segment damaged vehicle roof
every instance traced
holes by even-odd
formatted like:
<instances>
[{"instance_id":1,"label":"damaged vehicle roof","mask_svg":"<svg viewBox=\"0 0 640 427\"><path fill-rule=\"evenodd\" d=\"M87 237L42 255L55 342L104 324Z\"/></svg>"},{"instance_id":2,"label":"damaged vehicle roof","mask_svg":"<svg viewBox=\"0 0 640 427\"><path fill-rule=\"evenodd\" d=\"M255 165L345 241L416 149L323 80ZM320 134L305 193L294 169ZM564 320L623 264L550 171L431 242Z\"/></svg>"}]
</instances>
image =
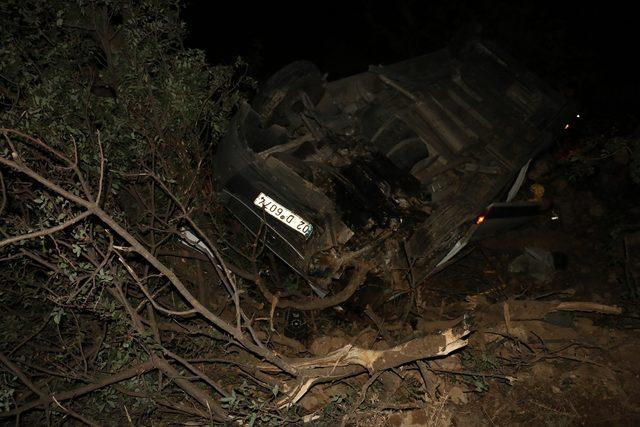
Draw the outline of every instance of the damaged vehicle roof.
<instances>
[{"instance_id":1,"label":"damaged vehicle roof","mask_svg":"<svg viewBox=\"0 0 640 427\"><path fill-rule=\"evenodd\" d=\"M391 279L409 268L416 282L447 264L473 236L504 218L527 215L533 208L528 204L512 202L533 156L553 142L573 112L565 100L495 47L476 40L459 49L446 49L391 65L372 67L366 72L329 83L311 62L299 61L286 66L265 83L251 105L241 106L215 156L215 175L225 205L244 226L256 235L262 233L267 247L308 280L321 295L329 282L341 275L346 266L359 258L375 261L378 273Z\"/></svg>"}]
</instances>

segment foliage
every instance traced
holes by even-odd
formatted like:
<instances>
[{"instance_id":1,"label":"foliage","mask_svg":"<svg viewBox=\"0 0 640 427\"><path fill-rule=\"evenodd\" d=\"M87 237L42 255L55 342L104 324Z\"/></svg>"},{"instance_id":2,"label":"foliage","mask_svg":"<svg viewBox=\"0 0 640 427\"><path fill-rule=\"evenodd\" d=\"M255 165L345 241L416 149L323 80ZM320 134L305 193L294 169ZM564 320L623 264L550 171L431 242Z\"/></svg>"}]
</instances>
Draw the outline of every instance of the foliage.
<instances>
[{"instance_id":1,"label":"foliage","mask_svg":"<svg viewBox=\"0 0 640 427\"><path fill-rule=\"evenodd\" d=\"M16 129L39 138L81 164L91 185L95 186L99 159L98 137L102 142L110 173L109 188L114 194L127 185L122 179L124 174L151 171L185 188L204 175L198 165L206 161L209 148L225 130L228 116L241 97L240 87L249 80L239 75L245 65L240 60L232 66L209 66L202 51L185 48L182 42L186 29L180 18L178 1L79 0L69 1L8 0L0 3L1 26L0 39L0 127ZM69 230L71 247L59 248L43 237L10 249L14 254L21 248L37 249L44 256L53 256L62 274L55 275L59 283L50 283L48 298L62 305L64 298L57 297L69 283L76 286L91 273L93 286L83 286L73 297L74 302L81 301L85 307L96 288L127 276L121 269L101 269L93 276L93 266L81 256L94 249L88 242L107 243L102 226L84 222ZM9 200L0 225L1 229L18 234L58 225L78 215L78 209L62 198L22 183L9 174L5 178L9 187L26 186L17 192L21 196ZM139 221L127 200L116 199L125 204L123 213L111 204L112 215L124 221ZM59 166L42 160L39 165L51 176L65 177ZM36 272L27 269L23 284L40 282ZM83 188L76 182L65 181L73 194L80 195ZM58 325L64 312L60 309L53 318ZM6 144L1 148L4 156L8 155Z\"/></svg>"},{"instance_id":2,"label":"foliage","mask_svg":"<svg viewBox=\"0 0 640 427\"><path fill-rule=\"evenodd\" d=\"M185 27L179 16L179 3L175 1L80 0L70 1L7 0L0 4L3 30L0 35L0 120L2 124L42 138L60 150L70 153L73 140L77 144L82 162L96 169L98 159L95 133L99 130L112 168L121 171L138 170L140 165L148 163L151 148L167 150L165 158L174 159L165 171L168 179L182 176L174 172L194 169L209 141L215 141L224 131L228 115L240 98L238 84L248 80L237 78L244 65L240 60L232 66L209 66L202 51L184 48L182 44Z\"/></svg>"},{"instance_id":3,"label":"foliage","mask_svg":"<svg viewBox=\"0 0 640 427\"><path fill-rule=\"evenodd\" d=\"M274 411L273 404L274 399L278 396L279 391L277 384L272 390L272 395L262 396L257 393L257 388L244 381L239 387L232 389L231 394L227 397L221 398L222 406L233 412L240 414L244 414L243 425L252 426L256 424L261 425L281 425L286 418L286 414L279 414Z\"/></svg>"},{"instance_id":4,"label":"foliage","mask_svg":"<svg viewBox=\"0 0 640 427\"><path fill-rule=\"evenodd\" d=\"M155 210L175 213L175 203L165 194L130 177L148 173L175 187L180 198L188 199L208 181L206 168L212 149L226 128L229 116L253 82L244 75L245 65L239 58L234 65L209 66L203 52L183 46L186 28L180 17L179 0L5 0L0 7L0 128L18 130L22 136L17 150L4 130L0 135L0 156L11 160L14 150L24 157L24 161L73 195L86 198L87 189L98 192L102 160L107 159L102 207L118 224L132 224L129 230L144 242L154 241ZM56 390L93 381L93 375L121 370L147 360L149 353L160 349L154 338L135 332L123 304L105 290L135 285L135 281L113 253L113 233L100 221L84 220L52 235L45 235L0 248L0 306L10 312L0 317L0 352L8 353L32 331L39 331L10 358L15 361L26 361L25 355L50 372L60 372L46 381L47 389ZM1 170L0 240L62 225L82 212L79 206L3 166ZM108 387L93 395L96 414L111 410L121 415L121 395ZM0 413L13 409L16 404L12 399L22 385L6 375L0 377ZM126 404L128 408L149 415L156 406L147 396ZM167 283L157 276L146 283L153 292ZM141 394L149 387L137 385L132 392ZM52 346L60 346L54 353L38 349ZM140 213L149 206L155 207L149 216ZM140 303L140 294L133 292L135 305ZM129 261L142 271L141 263L134 259ZM52 149L43 149L38 140ZM186 305L179 299L175 306ZM65 164L63 156L73 161Z\"/></svg>"},{"instance_id":5,"label":"foliage","mask_svg":"<svg viewBox=\"0 0 640 427\"><path fill-rule=\"evenodd\" d=\"M499 361L496 357L484 352L479 353L470 351L465 351L461 353L461 361L466 370L484 373L496 373L500 374L502 370ZM475 392L480 393L485 392L489 390L489 384L486 377L482 375L472 375L470 379Z\"/></svg>"},{"instance_id":6,"label":"foliage","mask_svg":"<svg viewBox=\"0 0 640 427\"><path fill-rule=\"evenodd\" d=\"M16 391L16 383L17 379L11 375L3 372L0 372L0 411L4 411L9 410L14 398L14 395Z\"/></svg>"}]
</instances>

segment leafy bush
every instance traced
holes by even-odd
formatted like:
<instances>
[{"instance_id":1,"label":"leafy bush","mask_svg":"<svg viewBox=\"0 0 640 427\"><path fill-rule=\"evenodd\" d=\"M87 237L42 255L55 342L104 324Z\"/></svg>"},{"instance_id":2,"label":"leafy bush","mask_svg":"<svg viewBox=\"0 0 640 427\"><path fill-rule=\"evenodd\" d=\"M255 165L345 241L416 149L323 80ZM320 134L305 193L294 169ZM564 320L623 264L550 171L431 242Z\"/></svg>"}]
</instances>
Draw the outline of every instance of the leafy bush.
<instances>
[{"instance_id":1,"label":"leafy bush","mask_svg":"<svg viewBox=\"0 0 640 427\"><path fill-rule=\"evenodd\" d=\"M245 65L240 59L234 65L210 66L202 51L185 48L183 40L186 29L180 18L179 0L7 0L0 4L0 157L21 162L72 194L92 201L104 189L99 205L116 223L124 225L146 245L155 240L156 211L176 212L175 202L158 189L158 183L141 182L134 177L148 174L173 187L175 196L192 201L209 178L206 171L211 151L226 128L229 116L253 82L244 76ZM113 234L104 223L87 218L57 232L5 245L6 239L66 224L83 212L80 206L2 164L0 174L0 306L10 312L0 317L0 351L21 364L30 359L29 377L37 367L47 367L44 373L59 372L46 378L47 390L63 390L92 381L103 372L114 372L144 362L160 346L152 337L136 331L123 303L136 282L115 255ZM0 375L0 414L24 403L23 385L11 375ZM103 410L121 411L123 396L109 387L94 395L93 409L101 418ZM146 396L128 405L146 414L154 407ZM163 287L163 277L143 278L152 291ZM52 341L61 347L52 354L37 348ZM127 261L145 274L138 257ZM115 290L125 288L122 301L113 297ZM141 303L135 290L132 295L135 304ZM33 329L40 332L25 341ZM104 160L104 184L100 172ZM154 211L140 213L152 205Z\"/></svg>"},{"instance_id":2,"label":"leafy bush","mask_svg":"<svg viewBox=\"0 0 640 427\"><path fill-rule=\"evenodd\" d=\"M11 127L43 139L69 155L74 140L83 163L97 168L96 131L100 131L106 156L117 171L131 171L149 163L149 155L161 150L167 160L165 173L181 177L175 170L194 170L209 144L224 132L229 114L240 98L239 85L249 80L237 77L245 65L240 61L231 66L209 66L202 51L184 48L182 42L186 27L179 17L179 1L78 0L70 1L8 0L0 3L3 30L0 34L0 121L3 127Z\"/></svg>"}]
</instances>

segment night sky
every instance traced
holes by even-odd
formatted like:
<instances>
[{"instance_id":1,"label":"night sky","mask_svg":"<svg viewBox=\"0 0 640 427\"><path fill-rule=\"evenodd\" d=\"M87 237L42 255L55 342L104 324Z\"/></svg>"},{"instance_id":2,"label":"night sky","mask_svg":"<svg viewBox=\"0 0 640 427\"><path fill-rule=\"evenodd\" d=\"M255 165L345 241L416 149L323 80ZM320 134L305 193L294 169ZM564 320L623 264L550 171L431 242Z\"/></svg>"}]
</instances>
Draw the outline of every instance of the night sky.
<instances>
[{"instance_id":1,"label":"night sky","mask_svg":"<svg viewBox=\"0 0 640 427\"><path fill-rule=\"evenodd\" d=\"M610 128L614 126L624 133L636 131L640 109L640 68L638 59L640 36L638 15L626 3L598 2L526 2L478 0L473 2L451 1L419 1L377 2L363 0L336 2L230 2L224 6L217 2L189 0L183 13L188 25L187 45L204 49L212 63L231 62L238 54L250 63L250 75L262 79L293 60L306 59L313 61L333 79L364 71L371 64L386 64L430 52L443 47L453 40L475 34L497 43L556 88L579 104L582 112L594 122Z\"/></svg>"}]
</instances>

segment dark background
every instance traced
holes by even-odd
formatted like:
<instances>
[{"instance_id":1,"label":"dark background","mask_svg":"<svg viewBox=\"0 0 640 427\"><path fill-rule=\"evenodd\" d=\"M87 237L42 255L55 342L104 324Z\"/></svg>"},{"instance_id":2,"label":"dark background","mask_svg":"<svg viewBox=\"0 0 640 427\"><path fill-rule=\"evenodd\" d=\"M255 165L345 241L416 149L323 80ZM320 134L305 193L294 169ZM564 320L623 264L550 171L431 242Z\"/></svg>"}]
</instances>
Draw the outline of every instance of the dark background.
<instances>
[{"instance_id":1,"label":"dark background","mask_svg":"<svg viewBox=\"0 0 640 427\"><path fill-rule=\"evenodd\" d=\"M250 74L261 80L293 60L307 59L316 63L332 80L366 70L369 64L386 64L433 51L446 46L454 37L465 37L475 34L496 42L566 96L577 102L584 116L597 128L617 129L620 134L637 130L640 109L639 18L631 6L613 2L532 2L502 0L498 1L399 1L377 2L362 0L335 2L317 2L301 1L290 3L273 1L220 3L216 1L187 0L183 14L188 26L187 45L204 49L211 63L231 62L240 54L250 65Z\"/></svg>"}]
</instances>

